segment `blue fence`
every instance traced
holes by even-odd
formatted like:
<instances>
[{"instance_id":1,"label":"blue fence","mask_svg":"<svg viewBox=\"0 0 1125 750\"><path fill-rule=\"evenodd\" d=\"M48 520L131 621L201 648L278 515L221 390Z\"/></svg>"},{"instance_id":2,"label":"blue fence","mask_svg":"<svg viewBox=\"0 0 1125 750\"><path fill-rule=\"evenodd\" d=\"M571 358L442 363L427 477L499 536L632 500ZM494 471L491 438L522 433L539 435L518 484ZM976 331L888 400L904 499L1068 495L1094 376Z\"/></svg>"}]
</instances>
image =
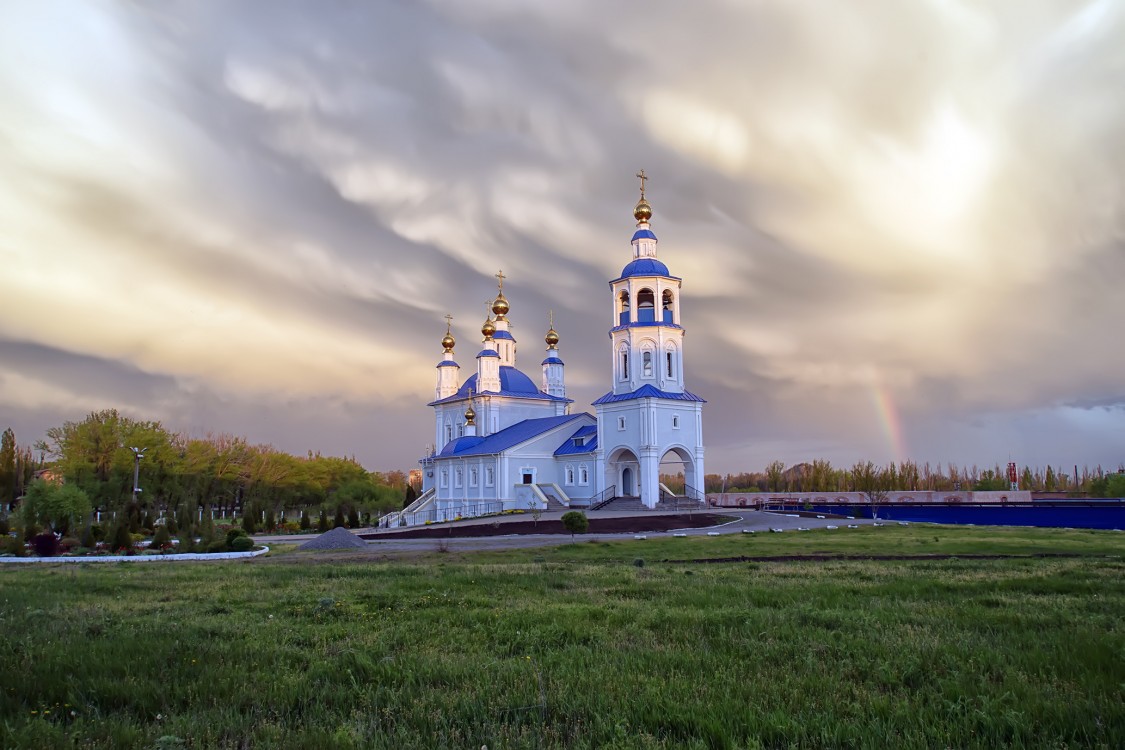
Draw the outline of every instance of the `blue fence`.
<instances>
[{"instance_id":1,"label":"blue fence","mask_svg":"<svg viewBox=\"0 0 1125 750\"><path fill-rule=\"evenodd\" d=\"M879 520L923 522L946 524L1016 526L1101 529L1125 529L1125 500L1078 505L1073 502L1048 505L1000 505L996 506L931 504L919 505L886 504L878 508ZM871 508L863 505L813 505L812 510L816 512L871 518ZM804 510L804 506L785 505L788 510Z\"/></svg>"}]
</instances>

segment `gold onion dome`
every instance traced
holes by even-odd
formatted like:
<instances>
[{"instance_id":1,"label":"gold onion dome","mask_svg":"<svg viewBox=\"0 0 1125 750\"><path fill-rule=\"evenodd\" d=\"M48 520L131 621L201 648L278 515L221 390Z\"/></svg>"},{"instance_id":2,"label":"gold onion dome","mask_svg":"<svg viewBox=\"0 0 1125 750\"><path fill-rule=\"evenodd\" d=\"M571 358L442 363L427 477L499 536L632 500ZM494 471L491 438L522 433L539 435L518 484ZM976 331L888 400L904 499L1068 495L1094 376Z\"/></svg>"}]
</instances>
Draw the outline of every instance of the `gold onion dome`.
<instances>
[{"instance_id":1,"label":"gold onion dome","mask_svg":"<svg viewBox=\"0 0 1125 750\"><path fill-rule=\"evenodd\" d=\"M470 404L464 415L467 423L469 424L473 424L476 414L470 402Z\"/></svg>"},{"instance_id":2,"label":"gold onion dome","mask_svg":"<svg viewBox=\"0 0 1125 750\"><path fill-rule=\"evenodd\" d=\"M490 318L486 318L486 321L482 325L481 333L482 332L486 339L491 339L496 330L496 328L493 322Z\"/></svg>"},{"instance_id":3,"label":"gold onion dome","mask_svg":"<svg viewBox=\"0 0 1125 750\"><path fill-rule=\"evenodd\" d=\"M633 215L638 222L648 222L652 215L652 210L650 205L643 196L638 202L635 207Z\"/></svg>"},{"instance_id":4,"label":"gold onion dome","mask_svg":"<svg viewBox=\"0 0 1125 750\"><path fill-rule=\"evenodd\" d=\"M545 336L545 341L550 348L555 348L559 341L559 337L557 332L551 327Z\"/></svg>"},{"instance_id":5,"label":"gold onion dome","mask_svg":"<svg viewBox=\"0 0 1125 750\"><path fill-rule=\"evenodd\" d=\"M494 301L491 308L492 312L496 315L497 319L503 319L510 309L509 304L501 291Z\"/></svg>"},{"instance_id":6,"label":"gold onion dome","mask_svg":"<svg viewBox=\"0 0 1125 750\"><path fill-rule=\"evenodd\" d=\"M455 344L455 339L448 330L446 334L443 338L441 343L446 352L452 352L454 348Z\"/></svg>"}]
</instances>

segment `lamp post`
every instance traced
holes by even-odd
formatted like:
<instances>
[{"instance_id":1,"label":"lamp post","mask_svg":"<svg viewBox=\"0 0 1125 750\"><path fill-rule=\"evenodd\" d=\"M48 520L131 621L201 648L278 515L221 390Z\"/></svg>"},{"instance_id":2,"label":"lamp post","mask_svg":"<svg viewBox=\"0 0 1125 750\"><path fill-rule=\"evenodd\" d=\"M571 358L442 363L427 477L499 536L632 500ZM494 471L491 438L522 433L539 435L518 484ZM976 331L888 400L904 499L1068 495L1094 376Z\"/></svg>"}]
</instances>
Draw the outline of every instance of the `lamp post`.
<instances>
[{"instance_id":1,"label":"lamp post","mask_svg":"<svg viewBox=\"0 0 1125 750\"><path fill-rule=\"evenodd\" d=\"M139 480L139 470L140 462L147 448L143 448L131 447L130 449L134 454L135 459L134 474L132 497L135 506L137 502L137 495L143 490L138 486Z\"/></svg>"}]
</instances>

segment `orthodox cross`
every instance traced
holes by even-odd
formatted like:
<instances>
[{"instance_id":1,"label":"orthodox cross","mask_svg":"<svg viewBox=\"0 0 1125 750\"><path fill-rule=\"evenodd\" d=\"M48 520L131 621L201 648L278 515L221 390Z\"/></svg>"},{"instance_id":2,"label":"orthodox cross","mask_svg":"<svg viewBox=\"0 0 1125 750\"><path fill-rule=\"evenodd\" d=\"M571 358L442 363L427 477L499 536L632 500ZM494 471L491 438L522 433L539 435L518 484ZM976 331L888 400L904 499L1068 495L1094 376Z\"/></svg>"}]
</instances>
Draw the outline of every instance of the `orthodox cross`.
<instances>
[{"instance_id":1,"label":"orthodox cross","mask_svg":"<svg viewBox=\"0 0 1125 750\"><path fill-rule=\"evenodd\" d=\"M643 200L645 197L645 182L648 178L643 169L634 175L640 179L640 183L641 199Z\"/></svg>"},{"instance_id":2,"label":"orthodox cross","mask_svg":"<svg viewBox=\"0 0 1125 750\"><path fill-rule=\"evenodd\" d=\"M498 280L499 289L502 293L503 280L507 277L502 273L501 269L495 276Z\"/></svg>"},{"instance_id":3,"label":"orthodox cross","mask_svg":"<svg viewBox=\"0 0 1125 750\"><path fill-rule=\"evenodd\" d=\"M447 320L447 333L450 333L451 329L451 324L453 317L450 313L443 317Z\"/></svg>"},{"instance_id":4,"label":"orthodox cross","mask_svg":"<svg viewBox=\"0 0 1125 750\"><path fill-rule=\"evenodd\" d=\"M549 326L552 330L553 328L553 310L549 310Z\"/></svg>"}]
</instances>

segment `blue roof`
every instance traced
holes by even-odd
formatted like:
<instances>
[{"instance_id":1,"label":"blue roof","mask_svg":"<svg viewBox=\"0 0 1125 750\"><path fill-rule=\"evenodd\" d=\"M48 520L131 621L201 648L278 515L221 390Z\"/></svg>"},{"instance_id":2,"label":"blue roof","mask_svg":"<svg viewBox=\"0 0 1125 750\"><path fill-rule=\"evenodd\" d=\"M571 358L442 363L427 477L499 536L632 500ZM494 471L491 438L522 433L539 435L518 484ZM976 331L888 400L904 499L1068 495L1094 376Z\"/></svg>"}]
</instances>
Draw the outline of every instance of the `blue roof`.
<instances>
[{"instance_id":1,"label":"blue roof","mask_svg":"<svg viewBox=\"0 0 1125 750\"><path fill-rule=\"evenodd\" d=\"M511 366L501 365L499 369L501 389L498 393L493 391L484 392L494 395L567 402L574 400L546 394L540 391L530 377ZM481 392L476 386L478 374L474 373L465 382L456 393L452 396L429 403L430 406L467 399L471 390L474 395Z\"/></svg>"},{"instance_id":2,"label":"blue roof","mask_svg":"<svg viewBox=\"0 0 1125 750\"><path fill-rule=\"evenodd\" d=\"M481 443L486 438L479 436L463 436L451 441L446 445L438 455L443 456L452 455L461 451L467 450Z\"/></svg>"},{"instance_id":3,"label":"blue roof","mask_svg":"<svg viewBox=\"0 0 1125 750\"><path fill-rule=\"evenodd\" d=\"M564 365L564 362L556 355L551 355L544 359L541 363L541 365L553 364Z\"/></svg>"},{"instance_id":4,"label":"blue roof","mask_svg":"<svg viewBox=\"0 0 1125 750\"><path fill-rule=\"evenodd\" d=\"M567 439L553 454L557 456L593 453L597 448L597 425L587 425L580 428ZM576 444L575 438L583 439L584 444L580 446Z\"/></svg>"},{"instance_id":5,"label":"blue roof","mask_svg":"<svg viewBox=\"0 0 1125 750\"><path fill-rule=\"evenodd\" d=\"M608 393L594 401L594 405L610 403L643 398L656 398L685 401L705 403L705 400L685 390L681 393L667 392L646 384L631 393L621 394Z\"/></svg>"},{"instance_id":6,"label":"blue roof","mask_svg":"<svg viewBox=\"0 0 1125 750\"><path fill-rule=\"evenodd\" d=\"M439 368L444 367L460 367L455 361L449 360L444 360L435 366Z\"/></svg>"},{"instance_id":7,"label":"blue roof","mask_svg":"<svg viewBox=\"0 0 1125 750\"><path fill-rule=\"evenodd\" d=\"M619 278L625 278L639 276L657 276L670 277L669 270L665 264L654 258L639 258L634 260L625 266Z\"/></svg>"},{"instance_id":8,"label":"blue roof","mask_svg":"<svg viewBox=\"0 0 1125 750\"><path fill-rule=\"evenodd\" d=\"M441 451L440 456L461 456L497 454L532 439L569 422L589 415L581 413L575 414L524 420L484 438L460 438L450 443ZM473 445L463 444L465 440L477 440Z\"/></svg>"},{"instance_id":9,"label":"blue roof","mask_svg":"<svg viewBox=\"0 0 1125 750\"><path fill-rule=\"evenodd\" d=\"M494 357L499 358L500 356L495 350L491 350L485 349L480 352L477 356L477 358L486 357Z\"/></svg>"},{"instance_id":10,"label":"blue roof","mask_svg":"<svg viewBox=\"0 0 1125 750\"><path fill-rule=\"evenodd\" d=\"M648 239L657 240L656 235L651 230L645 229L638 229L632 237L631 241L636 241L639 239Z\"/></svg>"},{"instance_id":11,"label":"blue roof","mask_svg":"<svg viewBox=\"0 0 1125 750\"><path fill-rule=\"evenodd\" d=\"M638 322L632 322L618 325L611 329L610 333L616 331L634 327L645 327L660 326L677 329L682 329L682 326L677 324L658 321Z\"/></svg>"},{"instance_id":12,"label":"blue roof","mask_svg":"<svg viewBox=\"0 0 1125 750\"><path fill-rule=\"evenodd\" d=\"M496 330L491 338L495 339L514 340L514 339L510 332L502 330Z\"/></svg>"}]
</instances>

